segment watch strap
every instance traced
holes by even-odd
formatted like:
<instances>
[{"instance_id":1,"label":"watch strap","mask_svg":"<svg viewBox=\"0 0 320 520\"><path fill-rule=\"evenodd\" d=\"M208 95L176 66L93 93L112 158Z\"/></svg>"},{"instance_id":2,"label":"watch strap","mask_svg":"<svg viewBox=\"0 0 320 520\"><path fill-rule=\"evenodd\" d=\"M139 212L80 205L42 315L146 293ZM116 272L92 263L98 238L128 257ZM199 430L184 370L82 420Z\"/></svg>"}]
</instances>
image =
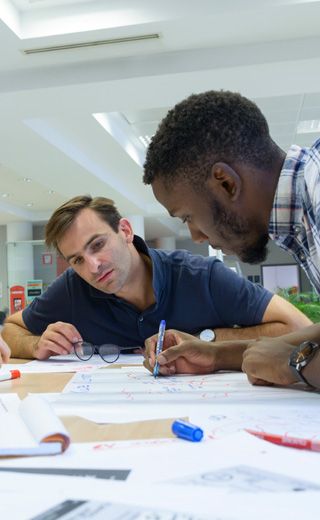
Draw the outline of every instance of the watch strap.
<instances>
[{"instance_id":1,"label":"watch strap","mask_svg":"<svg viewBox=\"0 0 320 520\"><path fill-rule=\"evenodd\" d=\"M304 341L297 347L293 350L288 361L288 365L296 377L297 376L303 382L309 386L313 387L307 380L302 373L302 371L308 364L314 356L316 352L320 349L320 344L310 341ZM307 357L303 357L302 353L304 348L311 347L311 351ZM297 358L300 356L300 359Z\"/></svg>"}]
</instances>

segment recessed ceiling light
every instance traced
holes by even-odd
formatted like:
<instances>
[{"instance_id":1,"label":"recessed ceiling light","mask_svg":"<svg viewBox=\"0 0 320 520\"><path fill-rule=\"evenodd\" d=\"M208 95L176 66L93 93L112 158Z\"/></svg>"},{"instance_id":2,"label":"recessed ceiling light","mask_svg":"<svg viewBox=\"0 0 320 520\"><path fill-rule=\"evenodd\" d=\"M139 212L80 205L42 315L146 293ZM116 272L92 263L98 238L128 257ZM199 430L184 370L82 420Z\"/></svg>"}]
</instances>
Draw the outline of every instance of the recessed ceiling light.
<instances>
[{"instance_id":1,"label":"recessed ceiling light","mask_svg":"<svg viewBox=\"0 0 320 520\"><path fill-rule=\"evenodd\" d=\"M54 194L55 192L55 191L51 189L49 190L48 191L49 194Z\"/></svg>"},{"instance_id":2,"label":"recessed ceiling light","mask_svg":"<svg viewBox=\"0 0 320 520\"><path fill-rule=\"evenodd\" d=\"M9 193L3 193L0 195L4 198L5 198L9 197Z\"/></svg>"},{"instance_id":3,"label":"recessed ceiling light","mask_svg":"<svg viewBox=\"0 0 320 520\"><path fill-rule=\"evenodd\" d=\"M33 205L33 203L26 203L27 208L28 207L32 207Z\"/></svg>"},{"instance_id":4,"label":"recessed ceiling light","mask_svg":"<svg viewBox=\"0 0 320 520\"><path fill-rule=\"evenodd\" d=\"M319 120L313 119L315 120L308 120L300 121L297 126L297 133L299 134L314 133L320 133L320 120Z\"/></svg>"},{"instance_id":5,"label":"recessed ceiling light","mask_svg":"<svg viewBox=\"0 0 320 520\"><path fill-rule=\"evenodd\" d=\"M25 182L30 183L31 182L31 178L24 177L23 180Z\"/></svg>"}]
</instances>

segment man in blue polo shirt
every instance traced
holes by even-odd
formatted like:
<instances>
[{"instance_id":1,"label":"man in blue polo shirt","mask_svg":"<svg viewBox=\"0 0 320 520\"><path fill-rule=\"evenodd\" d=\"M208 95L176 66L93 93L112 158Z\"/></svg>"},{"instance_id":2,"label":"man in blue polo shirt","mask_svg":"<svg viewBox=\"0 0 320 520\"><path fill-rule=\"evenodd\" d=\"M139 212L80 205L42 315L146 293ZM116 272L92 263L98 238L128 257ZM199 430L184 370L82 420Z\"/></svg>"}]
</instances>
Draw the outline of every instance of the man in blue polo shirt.
<instances>
[{"instance_id":1,"label":"man in blue polo shirt","mask_svg":"<svg viewBox=\"0 0 320 520\"><path fill-rule=\"evenodd\" d=\"M9 317L2 333L15 357L45 359L52 355L71 353L75 343L82 340L98 345L109 343L127 347L143 346L146 339L157 332L161 319L166 319L168 328L195 335L206 329L214 329L217 339L252 338L262 335L270 336L282 334L310 324L304 315L282 299L240 277L215 259L192 255L186 251L169 252L148 248L142 239L134 235L129 221L121 217L111 200L100 197L79 196L70 200L54 212L46 227L46 242L49 247L54 246L70 264L70 268L54 281L44 294L36 299L23 311ZM234 329L234 324L243 327Z\"/></svg>"}]
</instances>

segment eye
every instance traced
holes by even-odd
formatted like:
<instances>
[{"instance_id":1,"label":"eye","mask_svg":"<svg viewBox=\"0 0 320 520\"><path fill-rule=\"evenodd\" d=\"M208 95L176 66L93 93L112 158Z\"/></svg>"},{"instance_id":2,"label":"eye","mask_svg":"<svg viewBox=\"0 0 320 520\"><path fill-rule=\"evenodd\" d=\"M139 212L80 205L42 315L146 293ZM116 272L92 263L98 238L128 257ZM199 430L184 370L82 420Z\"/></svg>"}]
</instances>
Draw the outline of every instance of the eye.
<instances>
[{"instance_id":1,"label":"eye","mask_svg":"<svg viewBox=\"0 0 320 520\"><path fill-rule=\"evenodd\" d=\"M187 216L181 217L182 223L185 223L183 224L190 222L191 220L190 216L188 214Z\"/></svg>"},{"instance_id":2,"label":"eye","mask_svg":"<svg viewBox=\"0 0 320 520\"><path fill-rule=\"evenodd\" d=\"M79 265L83 262L83 258L81 257L77 257L73 259L71 263L73 264L71 265Z\"/></svg>"},{"instance_id":3,"label":"eye","mask_svg":"<svg viewBox=\"0 0 320 520\"><path fill-rule=\"evenodd\" d=\"M97 251L101 249L102 249L105 244L105 239L99 239L95 241L91 244L91 250L93 251Z\"/></svg>"}]
</instances>

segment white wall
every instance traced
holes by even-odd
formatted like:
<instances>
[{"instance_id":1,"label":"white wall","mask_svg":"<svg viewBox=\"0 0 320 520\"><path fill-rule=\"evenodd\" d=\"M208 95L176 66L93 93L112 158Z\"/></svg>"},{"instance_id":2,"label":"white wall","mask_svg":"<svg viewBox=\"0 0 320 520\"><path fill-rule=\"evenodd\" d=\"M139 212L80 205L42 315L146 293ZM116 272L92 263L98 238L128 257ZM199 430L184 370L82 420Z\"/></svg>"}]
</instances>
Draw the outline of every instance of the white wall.
<instances>
[{"instance_id":1,"label":"white wall","mask_svg":"<svg viewBox=\"0 0 320 520\"><path fill-rule=\"evenodd\" d=\"M0 300L0 311L5 307L9 307L8 298L8 284L7 261L7 250L6 246L7 236L6 226L1 224L0 229L0 281L2 284L2 297Z\"/></svg>"}]
</instances>

